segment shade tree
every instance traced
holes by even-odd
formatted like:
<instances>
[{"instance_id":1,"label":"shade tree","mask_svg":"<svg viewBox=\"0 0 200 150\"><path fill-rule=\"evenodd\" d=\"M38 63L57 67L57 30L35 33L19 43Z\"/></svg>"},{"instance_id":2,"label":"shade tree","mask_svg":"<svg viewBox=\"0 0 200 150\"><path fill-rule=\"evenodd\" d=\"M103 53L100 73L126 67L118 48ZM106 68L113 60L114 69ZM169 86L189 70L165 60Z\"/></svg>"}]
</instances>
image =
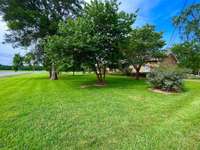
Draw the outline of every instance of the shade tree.
<instances>
[{"instance_id":1,"label":"shade tree","mask_svg":"<svg viewBox=\"0 0 200 150\"><path fill-rule=\"evenodd\" d=\"M11 42L17 46L29 46L33 43L39 42L38 41L38 40L45 37L49 35L53 35L57 33L58 25L61 20L65 20L69 18L73 17L79 14L80 12L83 1L79 0L27 0L0 0L0 11L3 16L3 19L7 22L10 32L11 33L7 34L7 39L6 37L7 42Z\"/></svg>"},{"instance_id":2,"label":"shade tree","mask_svg":"<svg viewBox=\"0 0 200 150\"><path fill-rule=\"evenodd\" d=\"M83 0L0 0L0 13L3 17L7 24L9 29L9 33L6 36L5 42L12 43L14 47L20 46L27 47L31 46L35 46L35 50L39 53L35 56L40 57L41 62L45 62L44 64L50 66L44 66L50 70L53 65L48 63L49 62L48 57L44 56L45 55L44 50L40 44L42 40L48 36L52 36L57 34L59 22L66 20L70 18L74 18L81 14L82 6L84 2ZM47 59L43 61L42 59Z\"/></svg>"}]
</instances>

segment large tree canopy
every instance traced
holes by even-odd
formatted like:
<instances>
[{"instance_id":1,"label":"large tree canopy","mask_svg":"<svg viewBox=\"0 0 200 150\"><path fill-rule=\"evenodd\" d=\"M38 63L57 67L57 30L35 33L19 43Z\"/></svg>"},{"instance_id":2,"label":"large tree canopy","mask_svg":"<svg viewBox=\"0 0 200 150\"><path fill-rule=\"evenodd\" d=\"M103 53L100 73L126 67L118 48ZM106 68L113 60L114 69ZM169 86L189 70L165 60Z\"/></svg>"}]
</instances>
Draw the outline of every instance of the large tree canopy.
<instances>
[{"instance_id":1,"label":"large tree canopy","mask_svg":"<svg viewBox=\"0 0 200 150\"><path fill-rule=\"evenodd\" d=\"M117 0L103 1L95 0L90 2L92 4L87 4L84 9L83 15L75 20L72 20L68 22L62 23L60 26L60 33L62 33L64 37L67 37L66 41L67 41L68 48L82 56L84 62L92 67L95 72L100 83L104 83L105 79L105 74L106 68L108 64L114 61L115 56L118 52L119 45L128 35L131 29L131 25L132 25L135 19L135 15L131 14L128 14L124 12L120 12L118 7L119 5Z\"/></svg>"},{"instance_id":2,"label":"large tree canopy","mask_svg":"<svg viewBox=\"0 0 200 150\"><path fill-rule=\"evenodd\" d=\"M175 26L179 27L179 28L181 32L181 37L186 40L195 40L199 42L200 42L200 4L198 3L199 4L194 4L190 6L184 10L183 10L179 16L174 17L174 19L173 21Z\"/></svg>"},{"instance_id":3,"label":"large tree canopy","mask_svg":"<svg viewBox=\"0 0 200 150\"><path fill-rule=\"evenodd\" d=\"M10 31L6 36L6 42L13 43L14 46L23 46L27 47L33 44L36 45L36 48L39 48L40 40L48 36L52 36L57 34L58 26L59 22L64 20L68 20L69 18L73 18L81 13L82 6L83 0L0 0L0 11L4 19L7 23ZM44 64L49 65L55 66L47 62L50 60L46 57L42 56ZM44 56L43 49L38 49L43 52L36 53ZM49 70L51 68L46 66Z\"/></svg>"},{"instance_id":4,"label":"large tree canopy","mask_svg":"<svg viewBox=\"0 0 200 150\"><path fill-rule=\"evenodd\" d=\"M50 35L54 35L57 31L58 27L58 23L62 20L66 20L68 17L72 18L80 13L81 6L82 0L0 0L0 11L3 16L4 20L8 23L8 26L10 30L10 35L9 33L6 37L6 41L9 42L14 43L16 47L17 46L28 46L32 44L32 42L38 42L38 39L40 39L46 36Z\"/></svg>"},{"instance_id":5,"label":"large tree canopy","mask_svg":"<svg viewBox=\"0 0 200 150\"><path fill-rule=\"evenodd\" d=\"M156 32L154 26L148 24L140 28L134 29L133 30L130 34L129 36L129 40L127 40L127 44L123 47L123 51L126 59L127 59L128 63L133 66L136 72L136 78L139 79L139 73L142 66L143 65L148 61L153 58L157 58L161 53L160 49L165 45L165 43L162 39L162 32Z\"/></svg>"}]
</instances>

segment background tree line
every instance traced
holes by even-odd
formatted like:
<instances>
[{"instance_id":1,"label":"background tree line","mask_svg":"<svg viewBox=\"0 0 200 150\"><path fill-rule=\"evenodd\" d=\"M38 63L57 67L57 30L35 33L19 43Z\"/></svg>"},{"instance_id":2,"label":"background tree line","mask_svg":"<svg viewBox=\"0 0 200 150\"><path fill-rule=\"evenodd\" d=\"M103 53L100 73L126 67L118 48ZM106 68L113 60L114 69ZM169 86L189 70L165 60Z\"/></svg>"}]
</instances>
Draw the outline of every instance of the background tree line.
<instances>
[{"instance_id":1,"label":"background tree line","mask_svg":"<svg viewBox=\"0 0 200 150\"><path fill-rule=\"evenodd\" d=\"M178 61L179 59L179 65L182 67L189 68L194 74L198 74L198 73L200 70L200 4L198 3L190 6L183 10L180 15L173 18L173 23L179 30L182 41L181 43L177 44L176 44L171 48L172 52L176 54Z\"/></svg>"},{"instance_id":2,"label":"background tree line","mask_svg":"<svg viewBox=\"0 0 200 150\"><path fill-rule=\"evenodd\" d=\"M21 54L15 54L13 58L13 62L12 69L16 71L23 70L30 70L34 71L39 70L43 70L43 67L40 65L38 63L35 57L34 53L28 52L30 53L28 53L24 56L19 55Z\"/></svg>"}]
</instances>

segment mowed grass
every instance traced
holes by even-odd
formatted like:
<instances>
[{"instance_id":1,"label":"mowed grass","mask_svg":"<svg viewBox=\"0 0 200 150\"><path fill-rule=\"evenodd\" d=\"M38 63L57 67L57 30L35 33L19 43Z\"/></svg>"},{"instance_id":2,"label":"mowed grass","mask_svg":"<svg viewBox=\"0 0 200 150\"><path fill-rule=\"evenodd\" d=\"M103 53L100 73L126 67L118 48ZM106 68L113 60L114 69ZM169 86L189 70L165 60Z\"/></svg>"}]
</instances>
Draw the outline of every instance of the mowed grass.
<instances>
[{"instance_id":1,"label":"mowed grass","mask_svg":"<svg viewBox=\"0 0 200 150\"><path fill-rule=\"evenodd\" d=\"M144 80L137 81L131 78L120 76L108 76L107 81L108 85L105 87L91 87L83 89L79 87L84 84L95 83L95 76L91 75L79 75L75 76L65 75L58 81L51 81L47 78L47 74L36 75L23 75L0 79L0 149L93 149L115 149L136 149L140 150L147 149L158 149L162 150L169 149L200 149L200 82L190 81L186 81L186 91L180 94L168 95L153 93L148 90L148 86Z\"/></svg>"}]
</instances>

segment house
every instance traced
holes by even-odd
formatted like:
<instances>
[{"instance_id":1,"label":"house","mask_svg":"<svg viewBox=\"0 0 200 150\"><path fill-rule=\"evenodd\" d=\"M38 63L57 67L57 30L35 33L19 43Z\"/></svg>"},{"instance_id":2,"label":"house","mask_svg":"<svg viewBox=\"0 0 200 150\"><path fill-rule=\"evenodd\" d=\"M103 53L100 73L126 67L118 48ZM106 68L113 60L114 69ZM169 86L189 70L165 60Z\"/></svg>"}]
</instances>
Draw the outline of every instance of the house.
<instances>
[{"instance_id":1,"label":"house","mask_svg":"<svg viewBox=\"0 0 200 150\"><path fill-rule=\"evenodd\" d=\"M164 58L160 59L155 59L155 58L150 60L144 65L142 66L140 72L142 73L146 73L150 72L154 69L160 66L160 64L173 65L177 65L178 63L178 61L176 57L173 53L168 53ZM130 68L133 69L133 74L135 71L134 69L131 65Z\"/></svg>"},{"instance_id":2,"label":"house","mask_svg":"<svg viewBox=\"0 0 200 150\"><path fill-rule=\"evenodd\" d=\"M173 53L168 53L164 58L160 59L155 59L148 62L147 61L146 68L147 68L149 69L145 70L149 72L158 67L162 64L163 65L174 66L178 64L178 61L176 57Z\"/></svg>"},{"instance_id":3,"label":"house","mask_svg":"<svg viewBox=\"0 0 200 150\"><path fill-rule=\"evenodd\" d=\"M162 61L163 64L176 65L178 64L178 60L174 54L173 53L169 53L169 55L168 53L166 57L164 57L164 59Z\"/></svg>"}]
</instances>

